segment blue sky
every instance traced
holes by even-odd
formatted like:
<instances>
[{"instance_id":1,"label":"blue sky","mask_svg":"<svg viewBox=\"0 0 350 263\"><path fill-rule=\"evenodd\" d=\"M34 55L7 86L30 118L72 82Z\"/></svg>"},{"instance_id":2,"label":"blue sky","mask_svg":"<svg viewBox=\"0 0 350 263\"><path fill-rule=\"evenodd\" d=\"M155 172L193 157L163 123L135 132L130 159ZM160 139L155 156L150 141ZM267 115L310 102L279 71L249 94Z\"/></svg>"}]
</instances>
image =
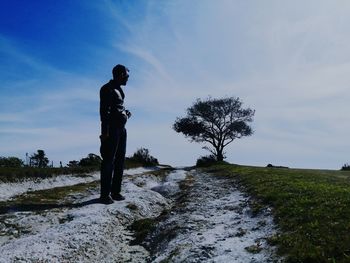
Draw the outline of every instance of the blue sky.
<instances>
[{"instance_id":1,"label":"blue sky","mask_svg":"<svg viewBox=\"0 0 350 263\"><path fill-rule=\"evenodd\" d=\"M207 154L199 144L190 143L181 135L174 132L171 127L177 116L184 116L185 110L196 98L238 96L243 100L245 106L254 108L256 112L253 124L254 136L235 141L227 148L227 160L235 163L265 166L269 163L293 167L338 169L345 163L350 161L348 133L350 126L348 111L350 73L350 38L349 17L350 5L348 1L256 1L203 0L141 1L106 0L100 1L36 1L2 0L0 6L0 156L17 156L24 159L26 152L31 153L43 148L55 165L84 157L89 153L99 153L99 88L111 78L111 68L119 63L129 66L131 78L125 89L127 107L134 113L128 124L128 155L140 147L146 147L163 163L175 165L193 165L199 156Z\"/></svg>"}]
</instances>

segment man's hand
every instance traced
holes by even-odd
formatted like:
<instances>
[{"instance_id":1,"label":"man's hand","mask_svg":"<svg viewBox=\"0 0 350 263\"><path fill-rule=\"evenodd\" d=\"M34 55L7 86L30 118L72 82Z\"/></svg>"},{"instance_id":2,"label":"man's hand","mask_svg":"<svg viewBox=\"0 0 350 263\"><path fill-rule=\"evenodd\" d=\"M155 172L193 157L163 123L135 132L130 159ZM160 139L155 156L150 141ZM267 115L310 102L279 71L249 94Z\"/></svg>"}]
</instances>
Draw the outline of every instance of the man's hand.
<instances>
[{"instance_id":1,"label":"man's hand","mask_svg":"<svg viewBox=\"0 0 350 263\"><path fill-rule=\"evenodd\" d=\"M100 137L101 142L106 141L109 137L109 135L107 134L102 134L98 137Z\"/></svg>"},{"instance_id":2,"label":"man's hand","mask_svg":"<svg viewBox=\"0 0 350 263\"><path fill-rule=\"evenodd\" d=\"M132 115L131 112L129 110L125 110L125 113L129 119Z\"/></svg>"}]
</instances>

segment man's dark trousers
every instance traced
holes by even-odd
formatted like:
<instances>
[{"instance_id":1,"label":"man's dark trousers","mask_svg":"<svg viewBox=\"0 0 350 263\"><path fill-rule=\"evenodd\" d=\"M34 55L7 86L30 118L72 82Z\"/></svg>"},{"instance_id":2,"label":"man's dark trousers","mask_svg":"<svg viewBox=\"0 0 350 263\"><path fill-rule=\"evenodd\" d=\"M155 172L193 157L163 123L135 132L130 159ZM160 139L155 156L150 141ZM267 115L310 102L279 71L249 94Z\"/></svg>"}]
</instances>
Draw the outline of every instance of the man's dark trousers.
<instances>
[{"instance_id":1,"label":"man's dark trousers","mask_svg":"<svg viewBox=\"0 0 350 263\"><path fill-rule=\"evenodd\" d=\"M126 148L127 133L125 127L111 127L109 130L109 136L106 140L101 142L100 152L102 157L101 170L101 197L107 197L111 194L119 194L121 190L121 186L123 174L125 158Z\"/></svg>"}]
</instances>

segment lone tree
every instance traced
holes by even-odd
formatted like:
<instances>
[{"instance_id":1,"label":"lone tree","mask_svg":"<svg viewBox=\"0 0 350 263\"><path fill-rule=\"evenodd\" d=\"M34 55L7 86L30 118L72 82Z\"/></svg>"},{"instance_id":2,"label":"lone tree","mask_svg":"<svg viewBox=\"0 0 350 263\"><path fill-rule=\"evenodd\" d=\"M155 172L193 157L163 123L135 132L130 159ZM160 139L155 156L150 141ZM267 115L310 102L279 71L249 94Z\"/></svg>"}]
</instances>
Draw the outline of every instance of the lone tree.
<instances>
[{"instance_id":1,"label":"lone tree","mask_svg":"<svg viewBox=\"0 0 350 263\"><path fill-rule=\"evenodd\" d=\"M216 157L217 161L221 161L225 158L223 149L234 140L245 136L249 136L253 134L253 129L247 124L253 121L255 110L248 108L242 108L242 103L238 97L231 97L219 99L209 98L203 101L198 98L193 105L187 109L187 116L182 118L177 118L173 126L174 130L179 133L183 133L186 137L190 138L191 142L207 143L212 146L204 146L203 148L209 151Z\"/></svg>"},{"instance_id":2,"label":"lone tree","mask_svg":"<svg viewBox=\"0 0 350 263\"><path fill-rule=\"evenodd\" d=\"M44 150L37 150L37 153L33 153L30 157L31 166L36 167L43 168L48 166L49 160L46 156Z\"/></svg>"}]
</instances>

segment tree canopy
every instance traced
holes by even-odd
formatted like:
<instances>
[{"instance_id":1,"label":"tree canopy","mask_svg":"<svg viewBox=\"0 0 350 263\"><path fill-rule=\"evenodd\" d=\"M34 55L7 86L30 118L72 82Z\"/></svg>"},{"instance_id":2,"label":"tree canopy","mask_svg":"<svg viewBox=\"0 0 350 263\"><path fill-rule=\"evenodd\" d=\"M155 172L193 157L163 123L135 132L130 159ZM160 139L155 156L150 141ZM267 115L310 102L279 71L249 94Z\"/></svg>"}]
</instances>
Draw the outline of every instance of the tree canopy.
<instances>
[{"instance_id":1,"label":"tree canopy","mask_svg":"<svg viewBox=\"0 0 350 263\"><path fill-rule=\"evenodd\" d=\"M182 118L177 118L173 126L174 130L179 133L182 133L193 142L204 143L210 144L203 147L214 155L218 161L222 161L225 157L223 151L225 147L236 139L242 138L244 136L249 136L253 134L253 129L247 124L253 121L255 110L248 108L242 108L242 101L237 97L229 97L219 99L209 98L205 100L197 99L192 106L187 109L187 115Z\"/></svg>"},{"instance_id":2,"label":"tree canopy","mask_svg":"<svg viewBox=\"0 0 350 263\"><path fill-rule=\"evenodd\" d=\"M44 150L37 150L37 153L33 153L30 157L30 166L37 167L41 168L46 167L48 166L49 160L46 156Z\"/></svg>"}]
</instances>

